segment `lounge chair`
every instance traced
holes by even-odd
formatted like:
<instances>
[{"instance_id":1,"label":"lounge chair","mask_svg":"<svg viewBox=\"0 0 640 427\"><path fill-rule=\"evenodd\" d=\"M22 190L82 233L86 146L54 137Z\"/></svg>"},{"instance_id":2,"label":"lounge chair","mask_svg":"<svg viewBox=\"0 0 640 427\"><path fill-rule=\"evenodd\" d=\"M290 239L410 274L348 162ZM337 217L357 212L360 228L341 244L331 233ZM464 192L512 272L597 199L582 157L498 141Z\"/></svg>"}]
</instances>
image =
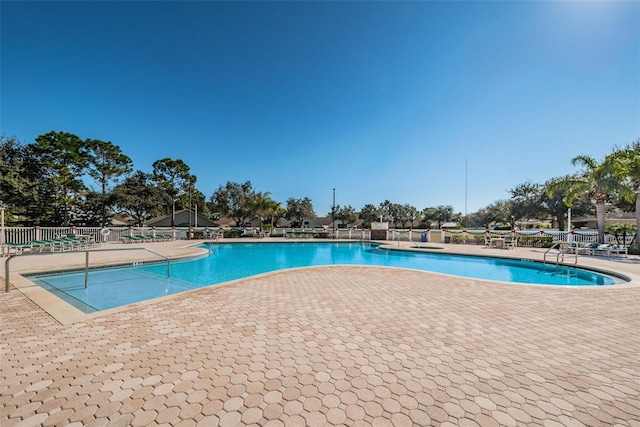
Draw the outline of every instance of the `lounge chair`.
<instances>
[{"instance_id":1,"label":"lounge chair","mask_svg":"<svg viewBox=\"0 0 640 427\"><path fill-rule=\"evenodd\" d=\"M566 247L566 253L580 254L587 255L591 255L593 246L591 243L581 242L576 242L572 243L568 243Z\"/></svg>"},{"instance_id":2,"label":"lounge chair","mask_svg":"<svg viewBox=\"0 0 640 427\"><path fill-rule=\"evenodd\" d=\"M140 242L144 242L144 237L140 236L137 236L123 235L121 239L123 243L129 243Z\"/></svg>"},{"instance_id":3,"label":"lounge chair","mask_svg":"<svg viewBox=\"0 0 640 427\"><path fill-rule=\"evenodd\" d=\"M68 243L71 247L71 249L79 249L88 248L88 244L86 241L82 241L74 237L64 237L66 238L57 239L64 243L64 242Z\"/></svg>"},{"instance_id":4,"label":"lounge chair","mask_svg":"<svg viewBox=\"0 0 640 427\"><path fill-rule=\"evenodd\" d=\"M61 251L68 250L72 250L76 247L75 243L72 242L61 238L56 238L58 239L51 239L45 240L45 241L55 245L58 245L60 247Z\"/></svg>"},{"instance_id":5,"label":"lounge chair","mask_svg":"<svg viewBox=\"0 0 640 427\"><path fill-rule=\"evenodd\" d=\"M5 249L4 249L6 246L7 250L7 255L11 255L12 250L15 254L20 254L24 253L25 250L31 250L33 249L31 245L27 244L15 243L11 243L7 242L3 244L2 251L2 255L4 256Z\"/></svg>"},{"instance_id":6,"label":"lounge chair","mask_svg":"<svg viewBox=\"0 0 640 427\"><path fill-rule=\"evenodd\" d=\"M614 254L619 255L624 254L625 257L628 257L628 245L615 244L610 246L609 251L610 255L616 253Z\"/></svg>"},{"instance_id":7,"label":"lounge chair","mask_svg":"<svg viewBox=\"0 0 640 427\"><path fill-rule=\"evenodd\" d=\"M31 243L34 247L38 246L37 247L40 251L45 250L54 251L58 249L58 250L62 251L63 249L63 245L57 242L54 242L50 240L32 240Z\"/></svg>"},{"instance_id":8,"label":"lounge chair","mask_svg":"<svg viewBox=\"0 0 640 427\"><path fill-rule=\"evenodd\" d=\"M603 255L610 256L611 254L611 245L609 244L596 244L592 245L591 250L592 255Z\"/></svg>"}]
</instances>

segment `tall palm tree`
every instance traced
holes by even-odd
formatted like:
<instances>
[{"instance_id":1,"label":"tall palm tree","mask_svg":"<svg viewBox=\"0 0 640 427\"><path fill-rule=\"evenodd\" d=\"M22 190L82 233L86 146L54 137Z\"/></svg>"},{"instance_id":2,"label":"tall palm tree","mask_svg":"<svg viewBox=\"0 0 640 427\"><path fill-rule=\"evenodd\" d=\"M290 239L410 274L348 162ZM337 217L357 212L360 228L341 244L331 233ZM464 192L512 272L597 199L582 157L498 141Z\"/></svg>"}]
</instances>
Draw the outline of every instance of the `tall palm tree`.
<instances>
[{"instance_id":1,"label":"tall palm tree","mask_svg":"<svg viewBox=\"0 0 640 427\"><path fill-rule=\"evenodd\" d=\"M612 160L618 162L618 166L616 169L620 182L628 184L620 195L631 202L635 201L636 227L636 243L640 244L640 153L640 139L639 139L625 148L614 152L610 155Z\"/></svg>"},{"instance_id":2,"label":"tall palm tree","mask_svg":"<svg viewBox=\"0 0 640 427\"><path fill-rule=\"evenodd\" d=\"M277 220L285 214L286 210L282 205L282 203L272 200L269 206L268 210L268 214L270 217L270 223L272 228L277 221Z\"/></svg>"},{"instance_id":3,"label":"tall palm tree","mask_svg":"<svg viewBox=\"0 0 640 427\"><path fill-rule=\"evenodd\" d=\"M548 193L551 198L554 192L562 189L566 190L565 202L568 207L572 207L573 201L581 195L586 193L590 194L595 203L598 234L598 243L604 243L605 205L608 195L620 191L621 185L618 178L620 171L620 163L614 159L612 155L607 156L601 163L591 157L584 155L580 155L573 158L571 162L574 166L578 165L583 167L583 171L577 175L569 176L555 182L548 186Z\"/></svg>"},{"instance_id":4,"label":"tall palm tree","mask_svg":"<svg viewBox=\"0 0 640 427\"><path fill-rule=\"evenodd\" d=\"M254 199L251 207L254 213L254 217L260 220L260 228L262 231L262 225L270 215L271 208L273 201L270 196L270 192L266 192L264 193L258 193Z\"/></svg>"}]
</instances>

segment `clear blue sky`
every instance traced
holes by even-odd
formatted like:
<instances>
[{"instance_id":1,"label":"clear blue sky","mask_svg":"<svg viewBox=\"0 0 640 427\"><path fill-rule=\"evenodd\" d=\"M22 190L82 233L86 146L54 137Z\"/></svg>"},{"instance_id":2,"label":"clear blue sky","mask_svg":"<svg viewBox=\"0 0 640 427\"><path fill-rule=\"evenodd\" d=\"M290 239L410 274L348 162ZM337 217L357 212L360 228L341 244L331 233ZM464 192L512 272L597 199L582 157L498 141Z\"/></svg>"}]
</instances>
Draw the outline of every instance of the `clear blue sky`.
<instances>
[{"instance_id":1,"label":"clear blue sky","mask_svg":"<svg viewBox=\"0 0 640 427\"><path fill-rule=\"evenodd\" d=\"M457 212L471 213L509 195L508 190L525 181L540 182L577 171L569 161L580 153L601 159L616 146L623 146L640 137L640 2L408 2L146 2L1 2L1 133L28 143L51 129L113 142L132 158L135 169L150 172L153 161L166 157L184 160L198 179L197 186L207 197L228 181L251 181L257 191L269 191L275 200L310 197L319 216L329 212L336 187L336 203L360 209L365 203L408 203L418 208L451 204Z\"/></svg>"}]
</instances>

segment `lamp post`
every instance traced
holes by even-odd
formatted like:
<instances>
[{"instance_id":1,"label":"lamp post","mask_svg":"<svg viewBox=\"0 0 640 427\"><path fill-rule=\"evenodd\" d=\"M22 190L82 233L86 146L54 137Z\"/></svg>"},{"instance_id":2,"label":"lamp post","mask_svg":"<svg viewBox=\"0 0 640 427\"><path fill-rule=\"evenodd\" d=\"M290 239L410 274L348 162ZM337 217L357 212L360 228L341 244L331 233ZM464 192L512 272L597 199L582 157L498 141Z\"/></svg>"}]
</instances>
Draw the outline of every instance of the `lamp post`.
<instances>
[{"instance_id":1,"label":"lamp post","mask_svg":"<svg viewBox=\"0 0 640 427\"><path fill-rule=\"evenodd\" d=\"M332 212L332 221L333 235L333 239L336 239L336 233L335 214L335 188L333 188L333 193Z\"/></svg>"}]
</instances>

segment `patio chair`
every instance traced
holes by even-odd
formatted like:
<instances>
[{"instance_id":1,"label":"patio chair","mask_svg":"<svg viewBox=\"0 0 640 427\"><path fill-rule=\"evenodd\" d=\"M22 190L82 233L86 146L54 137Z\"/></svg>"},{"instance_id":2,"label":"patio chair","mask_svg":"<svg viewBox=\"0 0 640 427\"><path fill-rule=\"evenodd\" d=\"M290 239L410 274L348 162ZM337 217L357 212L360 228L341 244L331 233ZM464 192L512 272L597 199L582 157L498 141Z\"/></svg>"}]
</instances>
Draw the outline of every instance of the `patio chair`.
<instances>
[{"instance_id":1,"label":"patio chair","mask_svg":"<svg viewBox=\"0 0 640 427\"><path fill-rule=\"evenodd\" d=\"M515 249L517 246L517 236L506 236L503 243L505 249Z\"/></svg>"},{"instance_id":2,"label":"patio chair","mask_svg":"<svg viewBox=\"0 0 640 427\"><path fill-rule=\"evenodd\" d=\"M62 252L63 251L68 250L72 250L76 248L76 244L73 242L59 238L55 238L57 239L48 239L44 241L56 245L58 245Z\"/></svg>"},{"instance_id":3,"label":"patio chair","mask_svg":"<svg viewBox=\"0 0 640 427\"><path fill-rule=\"evenodd\" d=\"M74 237L65 237L57 240L68 243L71 247L71 249L79 249L88 248L88 243L85 241L83 241Z\"/></svg>"},{"instance_id":4,"label":"patio chair","mask_svg":"<svg viewBox=\"0 0 640 427\"><path fill-rule=\"evenodd\" d=\"M609 244L593 244L591 248L591 254L594 255L603 255L610 256L611 254L611 245Z\"/></svg>"},{"instance_id":5,"label":"patio chair","mask_svg":"<svg viewBox=\"0 0 640 427\"><path fill-rule=\"evenodd\" d=\"M24 253L25 250L31 250L33 249L31 245L28 244L14 243L7 242L3 244L2 251L2 255L4 256L5 249L4 251L5 246L7 249L7 255L11 255L12 250L16 255Z\"/></svg>"},{"instance_id":6,"label":"patio chair","mask_svg":"<svg viewBox=\"0 0 640 427\"><path fill-rule=\"evenodd\" d=\"M610 255L616 253L614 254L619 255L624 254L624 256L628 258L628 246L626 245L619 244L615 244L609 247L609 249Z\"/></svg>"},{"instance_id":7,"label":"patio chair","mask_svg":"<svg viewBox=\"0 0 640 427\"><path fill-rule=\"evenodd\" d=\"M576 254L590 255L592 251L592 244L583 242L571 242L566 244L565 248L565 253L572 254Z\"/></svg>"},{"instance_id":8,"label":"patio chair","mask_svg":"<svg viewBox=\"0 0 640 427\"><path fill-rule=\"evenodd\" d=\"M137 236L123 235L121 239L122 242L125 243L144 242L144 238L141 236Z\"/></svg>"}]
</instances>

